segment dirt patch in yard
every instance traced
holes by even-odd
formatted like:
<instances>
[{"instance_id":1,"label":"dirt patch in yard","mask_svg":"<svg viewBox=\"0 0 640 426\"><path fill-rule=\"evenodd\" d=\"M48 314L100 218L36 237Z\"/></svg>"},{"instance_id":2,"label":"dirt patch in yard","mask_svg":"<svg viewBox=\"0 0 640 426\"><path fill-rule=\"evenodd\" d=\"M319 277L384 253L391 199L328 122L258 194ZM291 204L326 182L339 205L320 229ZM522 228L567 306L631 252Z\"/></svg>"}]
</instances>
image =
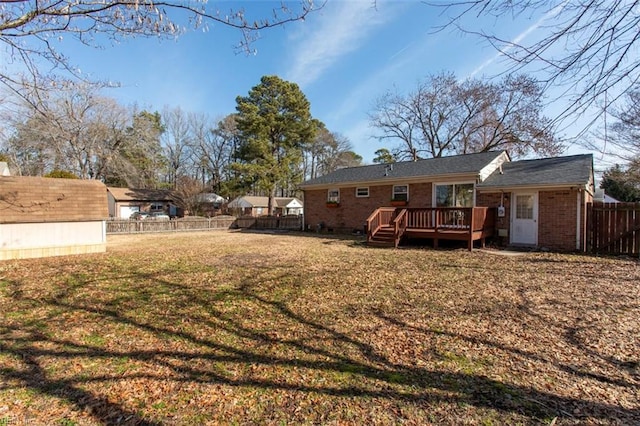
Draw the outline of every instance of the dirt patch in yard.
<instances>
[{"instance_id":1,"label":"dirt patch in yard","mask_svg":"<svg viewBox=\"0 0 640 426\"><path fill-rule=\"evenodd\" d=\"M237 232L109 236L107 254L2 262L0 271L0 424L163 424L176 425L209 424L636 424L640 423L640 265L636 260L547 253L500 256L479 251L408 248L400 250L366 248L359 239L330 239L295 233L283 235Z\"/></svg>"}]
</instances>

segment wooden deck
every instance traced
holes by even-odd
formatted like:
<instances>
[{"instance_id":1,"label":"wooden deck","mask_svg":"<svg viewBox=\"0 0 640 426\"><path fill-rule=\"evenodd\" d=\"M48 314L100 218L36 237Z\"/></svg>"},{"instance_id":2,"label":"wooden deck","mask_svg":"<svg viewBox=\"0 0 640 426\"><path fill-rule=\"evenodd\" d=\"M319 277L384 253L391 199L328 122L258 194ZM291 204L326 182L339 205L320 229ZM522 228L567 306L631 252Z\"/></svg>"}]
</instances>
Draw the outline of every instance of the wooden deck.
<instances>
[{"instance_id":1,"label":"wooden deck","mask_svg":"<svg viewBox=\"0 0 640 426\"><path fill-rule=\"evenodd\" d=\"M467 241L469 250L473 249L474 241L480 241L483 247L486 238L494 235L495 229L495 209L484 207L462 208L402 208L382 207L373 212L367 220L367 242L371 245L397 247L404 238L421 238L433 240L433 244L437 249L439 240L450 240Z\"/></svg>"}]
</instances>

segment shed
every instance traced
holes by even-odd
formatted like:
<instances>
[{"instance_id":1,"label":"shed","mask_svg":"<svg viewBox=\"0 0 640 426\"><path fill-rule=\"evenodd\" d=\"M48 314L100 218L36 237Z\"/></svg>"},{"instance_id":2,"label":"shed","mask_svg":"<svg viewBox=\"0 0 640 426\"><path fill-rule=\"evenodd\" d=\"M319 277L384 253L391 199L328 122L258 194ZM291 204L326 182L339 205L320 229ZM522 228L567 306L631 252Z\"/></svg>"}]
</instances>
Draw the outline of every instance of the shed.
<instances>
[{"instance_id":1,"label":"shed","mask_svg":"<svg viewBox=\"0 0 640 426\"><path fill-rule=\"evenodd\" d=\"M108 214L107 207L106 186L99 181L13 176L0 176L0 260L102 252L106 251L106 243L105 220Z\"/></svg>"}]
</instances>

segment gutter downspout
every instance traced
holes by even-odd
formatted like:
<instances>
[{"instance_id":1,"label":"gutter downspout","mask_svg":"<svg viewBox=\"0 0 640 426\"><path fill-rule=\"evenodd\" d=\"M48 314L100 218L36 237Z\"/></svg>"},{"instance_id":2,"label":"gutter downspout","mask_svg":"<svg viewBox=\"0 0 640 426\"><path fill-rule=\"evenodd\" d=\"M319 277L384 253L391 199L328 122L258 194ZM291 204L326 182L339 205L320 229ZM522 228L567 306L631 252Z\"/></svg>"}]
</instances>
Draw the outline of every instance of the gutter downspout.
<instances>
[{"instance_id":1,"label":"gutter downspout","mask_svg":"<svg viewBox=\"0 0 640 426\"><path fill-rule=\"evenodd\" d=\"M581 217L582 217L581 198L582 190L578 188L577 193L577 202L576 225L576 250L581 251L581 239L582 234Z\"/></svg>"},{"instance_id":2,"label":"gutter downspout","mask_svg":"<svg viewBox=\"0 0 640 426\"><path fill-rule=\"evenodd\" d=\"M303 196L302 201L302 217L302 231L305 231L307 228L307 218L304 206L305 206L305 200L307 199L306 194L306 190L303 189L302 192Z\"/></svg>"}]
</instances>

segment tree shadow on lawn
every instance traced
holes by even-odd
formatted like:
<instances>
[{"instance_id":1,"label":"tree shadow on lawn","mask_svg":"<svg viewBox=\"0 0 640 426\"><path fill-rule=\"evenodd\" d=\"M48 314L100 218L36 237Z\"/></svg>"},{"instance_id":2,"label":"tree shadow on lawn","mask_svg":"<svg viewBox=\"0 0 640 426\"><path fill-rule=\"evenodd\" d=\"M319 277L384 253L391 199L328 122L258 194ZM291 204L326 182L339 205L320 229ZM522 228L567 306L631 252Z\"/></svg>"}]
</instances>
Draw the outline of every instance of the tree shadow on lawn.
<instances>
[{"instance_id":1,"label":"tree shadow on lawn","mask_svg":"<svg viewBox=\"0 0 640 426\"><path fill-rule=\"evenodd\" d=\"M533 361L543 364L549 364L560 370L570 374L584 378L588 378L596 380L604 384L609 384L632 389L638 386L636 384L625 380L615 379L587 371L582 370L573 365L565 364L549 358L535 352L522 349L504 344L494 340L436 329L415 326L404 322L378 311L377 316L389 323L404 329L411 329L419 333L426 335L441 335L463 340L472 344L490 347ZM604 357L600 354L586 347L582 341L578 339L569 337L565 340L584 353L608 362L614 367L623 367L625 363L608 357ZM566 332L571 335L571 329Z\"/></svg>"},{"instance_id":2,"label":"tree shadow on lawn","mask_svg":"<svg viewBox=\"0 0 640 426\"><path fill-rule=\"evenodd\" d=\"M287 274L263 277L258 273L235 288L213 291L169 281L153 274L133 272L119 277L170 292L172 300L183 300L205 313L187 319L196 324L187 330L170 326L154 317L146 321L127 314L122 298L115 304L77 300L90 280L78 278L75 286L42 299L24 296L21 282L9 282L15 305L37 305L50 313L40 324L56 320L62 313L91 317L105 327L123 325L159 339L177 339L199 350L160 350L156 348L127 350L106 349L99 346L55 337L55 333L43 332L40 325L14 318L15 325L0 325L0 354L20 360L18 367L5 366L0 369L4 389L24 387L43 395L62 400L89 414L96 421L105 424L128 424L155 425L160 423L101 394L84 389L86 385L138 379L246 387L327 395L337 397L379 398L422 406L432 403L466 404L539 419L558 417L571 418L575 408L591 417L633 422L639 419L639 410L555 395L470 373L441 371L394 362L360 337L339 331L333 326L296 313L283 301L259 293L265 281L279 282L288 278ZM99 363L123 357L156 366L158 373L127 372L115 374L69 375L63 379L51 377L43 359L71 360L87 358ZM346 374L360 378L357 384L326 381L317 385L277 378L253 377L230 377L212 368L218 362L262 368L281 367L314 371L319 374L329 373ZM304 336L275 329L265 329L248 324L243 316L230 314L222 308L229 299L245 307L255 307L269 314L274 324L289 324L304 332ZM232 344L215 336L202 337L199 327L223 331L234 338ZM412 327L392 317L383 318L407 329ZM278 353L269 353L268 348L286 348ZM503 349L527 356L533 356L507 347ZM136 309L145 308L138 303Z\"/></svg>"}]
</instances>

